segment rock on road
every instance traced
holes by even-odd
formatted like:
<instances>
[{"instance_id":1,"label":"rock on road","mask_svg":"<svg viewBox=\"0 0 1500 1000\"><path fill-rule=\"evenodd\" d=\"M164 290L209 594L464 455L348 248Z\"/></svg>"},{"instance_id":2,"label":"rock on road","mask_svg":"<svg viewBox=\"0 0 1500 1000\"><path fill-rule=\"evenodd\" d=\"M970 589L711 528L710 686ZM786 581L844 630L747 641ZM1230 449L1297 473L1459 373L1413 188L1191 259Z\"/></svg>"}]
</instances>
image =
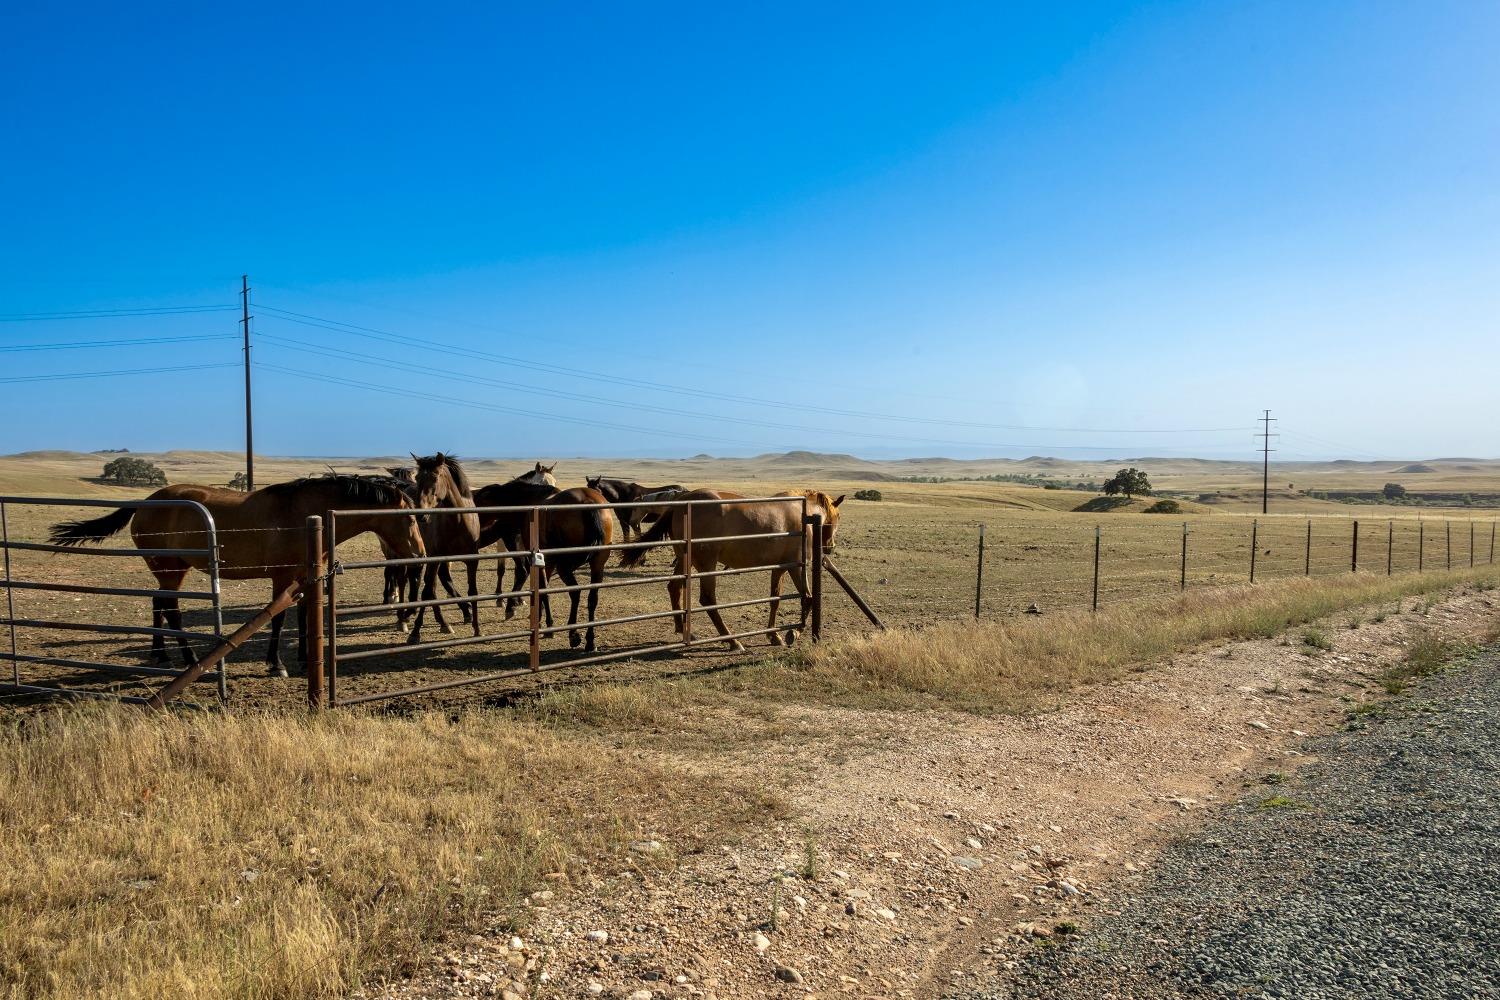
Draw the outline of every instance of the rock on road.
<instances>
[{"instance_id":1,"label":"rock on road","mask_svg":"<svg viewBox=\"0 0 1500 1000\"><path fill-rule=\"evenodd\" d=\"M982 1000L1138 1000L1186 997L1281 998L1500 998L1500 647L1448 672L1427 679L1344 732L1306 742L1316 761L1283 782L1259 785L1197 832L1169 846L1114 914L1099 918L1063 944L1035 948L1011 971L989 971L949 991L947 997Z\"/></svg>"}]
</instances>

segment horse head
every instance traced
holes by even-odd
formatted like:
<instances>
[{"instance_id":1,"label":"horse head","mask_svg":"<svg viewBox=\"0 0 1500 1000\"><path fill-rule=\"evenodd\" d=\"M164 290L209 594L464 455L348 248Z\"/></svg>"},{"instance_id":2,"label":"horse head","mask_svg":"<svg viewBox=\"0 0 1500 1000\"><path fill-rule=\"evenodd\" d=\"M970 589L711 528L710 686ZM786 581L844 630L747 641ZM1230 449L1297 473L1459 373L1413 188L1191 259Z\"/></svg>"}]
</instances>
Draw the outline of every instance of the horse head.
<instances>
[{"instance_id":1,"label":"horse head","mask_svg":"<svg viewBox=\"0 0 1500 1000\"><path fill-rule=\"evenodd\" d=\"M412 454L415 464L414 480L417 490L417 504L419 508L429 509L437 507L441 501L449 498L456 490L450 471L451 457L439 452L432 456L422 457Z\"/></svg>"},{"instance_id":2,"label":"horse head","mask_svg":"<svg viewBox=\"0 0 1500 1000\"><path fill-rule=\"evenodd\" d=\"M549 466L545 466L538 460L533 469L521 477L521 481L537 485L544 484L556 489L558 485L553 473L556 467L556 462Z\"/></svg>"},{"instance_id":3,"label":"horse head","mask_svg":"<svg viewBox=\"0 0 1500 1000\"><path fill-rule=\"evenodd\" d=\"M822 490L803 491L807 499L807 509L809 514L821 514L823 518L822 531L822 546L825 552L832 552L836 545L836 536L840 513L839 509L846 497L842 494L835 498L831 498Z\"/></svg>"}]
</instances>

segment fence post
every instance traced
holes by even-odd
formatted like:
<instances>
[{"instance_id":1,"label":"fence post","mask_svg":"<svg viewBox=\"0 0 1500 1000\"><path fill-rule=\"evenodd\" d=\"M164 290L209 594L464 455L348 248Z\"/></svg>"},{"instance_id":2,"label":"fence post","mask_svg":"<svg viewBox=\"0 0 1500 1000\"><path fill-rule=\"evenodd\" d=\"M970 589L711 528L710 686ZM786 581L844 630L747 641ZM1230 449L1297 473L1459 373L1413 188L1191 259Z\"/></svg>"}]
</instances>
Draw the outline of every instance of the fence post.
<instances>
[{"instance_id":1,"label":"fence post","mask_svg":"<svg viewBox=\"0 0 1500 1000\"><path fill-rule=\"evenodd\" d=\"M692 517L693 506L690 502L683 507L684 565L682 587L682 638L684 645L690 645L692 641L691 619L692 607L692 583L693 563L692 540ZM669 509L665 516L672 516Z\"/></svg>"},{"instance_id":2,"label":"fence post","mask_svg":"<svg viewBox=\"0 0 1500 1000\"><path fill-rule=\"evenodd\" d=\"M1392 519L1388 524L1387 566L1387 576L1393 575L1393 551L1394 529L1394 522Z\"/></svg>"},{"instance_id":3,"label":"fence post","mask_svg":"<svg viewBox=\"0 0 1500 1000\"><path fill-rule=\"evenodd\" d=\"M19 667L17 637L13 598L11 562L5 504L0 501L0 544L5 552L3 556L7 605L7 617L10 623L8 628L11 648L13 683L19 687L21 683Z\"/></svg>"},{"instance_id":4,"label":"fence post","mask_svg":"<svg viewBox=\"0 0 1500 1000\"><path fill-rule=\"evenodd\" d=\"M1494 560L1496 529L1496 523L1492 521L1492 527L1490 543L1489 558L1489 563L1493 564Z\"/></svg>"},{"instance_id":5,"label":"fence post","mask_svg":"<svg viewBox=\"0 0 1500 1000\"><path fill-rule=\"evenodd\" d=\"M812 638L816 642L821 640L824 551L822 543L822 513L812 516L813 532L811 556L812 564L812 578L811 582L812 598Z\"/></svg>"},{"instance_id":6,"label":"fence post","mask_svg":"<svg viewBox=\"0 0 1500 1000\"><path fill-rule=\"evenodd\" d=\"M1469 556L1469 563L1471 569L1475 566L1474 552L1475 534L1473 522L1471 518L1470 523Z\"/></svg>"},{"instance_id":7,"label":"fence post","mask_svg":"<svg viewBox=\"0 0 1500 1000\"><path fill-rule=\"evenodd\" d=\"M1312 519L1309 518L1307 524L1306 539L1305 562L1305 576L1310 576L1311 558L1312 526Z\"/></svg>"},{"instance_id":8,"label":"fence post","mask_svg":"<svg viewBox=\"0 0 1500 1000\"><path fill-rule=\"evenodd\" d=\"M1425 556L1425 523L1419 518L1419 552L1418 567L1419 573L1424 572Z\"/></svg>"},{"instance_id":9,"label":"fence post","mask_svg":"<svg viewBox=\"0 0 1500 1000\"><path fill-rule=\"evenodd\" d=\"M1094 544L1092 599L1091 611L1097 612L1098 606L1100 559L1102 529L1101 525L1096 525L1096 530Z\"/></svg>"},{"instance_id":10,"label":"fence post","mask_svg":"<svg viewBox=\"0 0 1500 1000\"><path fill-rule=\"evenodd\" d=\"M1255 580L1256 566L1258 546L1258 520L1252 519L1252 531L1249 576L1249 582L1253 584Z\"/></svg>"},{"instance_id":11,"label":"fence post","mask_svg":"<svg viewBox=\"0 0 1500 1000\"><path fill-rule=\"evenodd\" d=\"M324 584L322 518L314 514L306 518L306 561L303 597L302 620L304 629L303 642L306 656L307 700L309 708L315 712L325 708L323 646L323 588Z\"/></svg>"},{"instance_id":12,"label":"fence post","mask_svg":"<svg viewBox=\"0 0 1500 1000\"><path fill-rule=\"evenodd\" d=\"M1189 529L1188 522L1184 521L1183 525L1181 555L1180 574L1180 591L1185 591L1186 583L1186 575L1188 552L1188 539Z\"/></svg>"},{"instance_id":13,"label":"fence post","mask_svg":"<svg viewBox=\"0 0 1500 1000\"><path fill-rule=\"evenodd\" d=\"M529 666L532 671L538 671L540 666L540 632L541 623L540 612L540 569L539 562L542 557L539 553L541 546L540 515L541 507L532 507L529 529L529 545L531 554L529 570L530 607L529 614L530 637L529 648Z\"/></svg>"},{"instance_id":14,"label":"fence post","mask_svg":"<svg viewBox=\"0 0 1500 1000\"><path fill-rule=\"evenodd\" d=\"M982 522L979 526L978 555L977 560L974 608L974 616L976 620L980 618L981 612L982 579L983 575L985 546L985 526Z\"/></svg>"},{"instance_id":15,"label":"fence post","mask_svg":"<svg viewBox=\"0 0 1500 1000\"><path fill-rule=\"evenodd\" d=\"M337 707L337 671L338 661L337 628L337 581L339 568L335 556L337 541L336 515L330 510L324 518L324 537L325 547L324 564L327 575L327 587L325 601L326 624L325 628L326 654L324 662L326 700L329 707Z\"/></svg>"},{"instance_id":16,"label":"fence post","mask_svg":"<svg viewBox=\"0 0 1500 1000\"><path fill-rule=\"evenodd\" d=\"M1358 562L1359 520L1355 519L1352 525L1351 560L1351 573L1357 572Z\"/></svg>"},{"instance_id":17,"label":"fence post","mask_svg":"<svg viewBox=\"0 0 1500 1000\"><path fill-rule=\"evenodd\" d=\"M1445 520L1446 563L1446 569L1451 571L1452 562L1451 558L1452 554L1451 547L1451 521Z\"/></svg>"}]
</instances>

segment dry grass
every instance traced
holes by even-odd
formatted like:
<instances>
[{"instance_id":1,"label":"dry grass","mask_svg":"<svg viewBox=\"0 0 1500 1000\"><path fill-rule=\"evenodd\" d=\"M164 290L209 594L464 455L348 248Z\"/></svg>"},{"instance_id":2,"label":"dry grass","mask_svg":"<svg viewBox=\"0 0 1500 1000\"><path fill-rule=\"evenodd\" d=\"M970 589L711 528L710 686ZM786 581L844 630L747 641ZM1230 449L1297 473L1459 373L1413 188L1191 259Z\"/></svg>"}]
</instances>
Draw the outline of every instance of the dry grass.
<instances>
[{"instance_id":1,"label":"dry grass","mask_svg":"<svg viewBox=\"0 0 1500 1000\"><path fill-rule=\"evenodd\" d=\"M292 998L342 996L364 979L398 973L444 932L500 916L542 873L580 866L611 852L625 839L646 834L682 843L692 836L679 822L732 825L762 814L767 799L716 778L678 773L490 712L400 719L342 714L322 718L264 715L153 716L115 707L58 710L7 722L0 744L0 997Z\"/></svg>"},{"instance_id":2,"label":"dry grass","mask_svg":"<svg viewBox=\"0 0 1500 1000\"><path fill-rule=\"evenodd\" d=\"M980 713L1036 711L1053 705L1072 687L1116 678L1132 667L1208 642L1270 636L1353 607L1434 591L1470 581L1492 582L1495 570L1429 576L1292 580L1254 587L1241 586L1191 592L1176 598L1091 613L1070 611L1023 621L943 623L925 629L899 629L802 648L757 671L741 671L731 683L743 690L753 687L788 695L890 708L945 707Z\"/></svg>"}]
</instances>

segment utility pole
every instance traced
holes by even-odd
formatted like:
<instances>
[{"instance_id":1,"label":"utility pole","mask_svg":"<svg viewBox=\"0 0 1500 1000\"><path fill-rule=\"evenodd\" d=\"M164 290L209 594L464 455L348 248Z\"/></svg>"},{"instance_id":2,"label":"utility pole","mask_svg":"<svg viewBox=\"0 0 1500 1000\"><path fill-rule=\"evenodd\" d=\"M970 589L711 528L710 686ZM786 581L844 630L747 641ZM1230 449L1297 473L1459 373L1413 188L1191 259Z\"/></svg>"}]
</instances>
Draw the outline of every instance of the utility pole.
<instances>
[{"instance_id":1,"label":"utility pole","mask_svg":"<svg viewBox=\"0 0 1500 1000\"><path fill-rule=\"evenodd\" d=\"M1268 445L1272 436L1270 429L1270 424L1275 419L1270 416L1271 411L1266 409L1262 418L1258 418L1258 421L1263 423L1263 430L1261 434L1263 441L1263 493L1262 514L1268 513L1269 478L1269 455L1272 450Z\"/></svg>"},{"instance_id":2,"label":"utility pole","mask_svg":"<svg viewBox=\"0 0 1500 1000\"><path fill-rule=\"evenodd\" d=\"M245 425L245 458L246 488L247 492L254 490L253 430L252 408L249 294L248 276L242 274L242 319L243 341Z\"/></svg>"}]
</instances>

